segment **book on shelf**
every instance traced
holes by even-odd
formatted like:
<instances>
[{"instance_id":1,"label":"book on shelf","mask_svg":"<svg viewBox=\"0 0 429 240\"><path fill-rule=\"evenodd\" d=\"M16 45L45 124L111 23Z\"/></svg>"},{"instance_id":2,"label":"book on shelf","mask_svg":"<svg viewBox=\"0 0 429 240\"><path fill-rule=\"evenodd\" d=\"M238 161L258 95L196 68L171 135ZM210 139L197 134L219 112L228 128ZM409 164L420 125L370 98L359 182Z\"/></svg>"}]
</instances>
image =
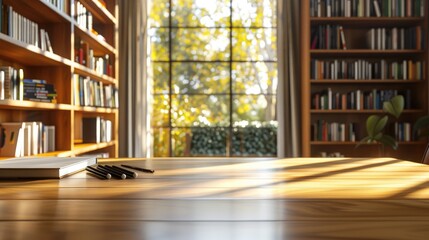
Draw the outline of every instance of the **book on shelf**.
<instances>
[{"instance_id":1,"label":"book on shelf","mask_svg":"<svg viewBox=\"0 0 429 240\"><path fill-rule=\"evenodd\" d=\"M82 137L83 143L95 143L108 142L112 141L112 123L110 120L104 119L100 117L88 117L86 118L82 118Z\"/></svg>"},{"instance_id":2,"label":"book on shelf","mask_svg":"<svg viewBox=\"0 0 429 240\"><path fill-rule=\"evenodd\" d=\"M425 0L310 0L310 16L313 17L423 17L425 13Z\"/></svg>"},{"instance_id":3,"label":"book on shelf","mask_svg":"<svg viewBox=\"0 0 429 240\"><path fill-rule=\"evenodd\" d=\"M90 79L89 77L85 77L74 73L73 78L73 101L74 105L87 106L102 107L113 108L117 108L117 96L116 92L119 90L115 86L111 85L107 85L103 84L103 82Z\"/></svg>"},{"instance_id":4,"label":"book on shelf","mask_svg":"<svg viewBox=\"0 0 429 240\"><path fill-rule=\"evenodd\" d=\"M52 5L59 10L65 13L67 12L67 4L68 4L67 0L42 0L44 1L51 4Z\"/></svg>"},{"instance_id":5,"label":"book on shelf","mask_svg":"<svg viewBox=\"0 0 429 240\"><path fill-rule=\"evenodd\" d=\"M0 145L0 156L7 157L20 157L34 155L48 152L49 151L55 151L55 126L46 125L41 122L4 122L0 123L0 127L2 131L0 135L2 142Z\"/></svg>"},{"instance_id":6,"label":"book on shelf","mask_svg":"<svg viewBox=\"0 0 429 240\"><path fill-rule=\"evenodd\" d=\"M335 80L340 79L359 80L363 79L368 80L388 80L386 79L395 80L421 80L426 79L426 66L425 61L417 61L410 59L404 59L401 61L381 59L380 60L358 59L312 59L310 63L310 75L311 79L320 80Z\"/></svg>"},{"instance_id":7,"label":"book on shelf","mask_svg":"<svg viewBox=\"0 0 429 240\"><path fill-rule=\"evenodd\" d=\"M412 105L411 96L412 93L410 89L402 90L377 89L367 90L356 89L356 90L344 92L334 91L330 88L328 88L320 92L316 92L312 94L311 101L312 105L312 109L319 110L334 110L332 109L344 110L348 109L353 110L367 110L365 109L381 110L383 107L383 102L388 101L393 97L397 95L402 95L404 98L404 102L405 104L404 109L411 109Z\"/></svg>"},{"instance_id":8,"label":"book on shelf","mask_svg":"<svg viewBox=\"0 0 429 240\"><path fill-rule=\"evenodd\" d=\"M80 171L85 170L85 167L97 164L97 158L93 156L89 156L87 157L35 157L13 158L0 161L0 178L46 178L59 179Z\"/></svg>"}]
</instances>

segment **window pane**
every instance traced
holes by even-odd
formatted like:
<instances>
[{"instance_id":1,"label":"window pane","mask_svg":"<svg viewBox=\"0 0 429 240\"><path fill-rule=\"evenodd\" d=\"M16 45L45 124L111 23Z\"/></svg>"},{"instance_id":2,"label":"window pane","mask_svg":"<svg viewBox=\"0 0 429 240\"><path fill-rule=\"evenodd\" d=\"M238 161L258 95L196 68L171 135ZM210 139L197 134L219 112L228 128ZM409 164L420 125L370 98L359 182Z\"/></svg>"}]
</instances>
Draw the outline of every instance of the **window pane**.
<instances>
[{"instance_id":1,"label":"window pane","mask_svg":"<svg viewBox=\"0 0 429 240\"><path fill-rule=\"evenodd\" d=\"M178 157L189 156L189 150L190 134L190 130L185 128L173 128L172 131L172 157Z\"/></svg>"},{"instance_id":2,"label":"window pane","mask_svg":"<svg viewBox=\"0 0 429 240\"><path fill-rule=\"evenodd\" d=\"M233 89L234 93L245 94L276 94L277 90L277 85L278 81L277 74L277 63L257 62L249 62L247 63L233 63L232 75L233 83Z\"/></svg>"},{"instance_id":3,"label":"window pane","mask_svg":"<svg viewBox=\"0 0 429 240\"><path fill-rule=\"evenodd\" d=\"M233 26L258 27L275 27L277 19L276 16L276 5L277 1L273 0L232 0L232 11Z\"/></svg>"},{"instance_id":4,"label":"window pane","mask_svg":"<svg viewBox=\"0 0 429 240\"><path fill-rule=\"evenodd\" d=\"M153 142L153 156L156 157L168 157L169 155L169 148L170 144L169 139L170 136L168 128L152 128Z\"/></svg>"},{"instance_id":5,"label":"window pane","mask_svg":"<svg viewBox=\"0 0 429 240\"><path fill-rule=\"evenodd\" d=\"M221 26L225 27L230 25L230 1L228 0L172 0L172 14L173 18L172 25L175 26L185 27L188 26L203 26L208 27Z\"/></svg>"},{"instance_id":6,"label":"window pane","mask_svg":"<svg viewBox=\"0 0 429 240\"><path fill-rule=\"evenodd\" d=\"M153 27L168 27L169 25L169 0L156 0L156 4L151 4L150 17L150 26Z\"/></svg>"},{"instance_id":7,"label":"window pane","mask_svg":"<svg viewBox=\"0 0 429 240\"><path fill-rule=\"evenodd\" d=\"M206 28L196 29L183 28L179 29L173 29L172 44L173 51L172 56L173 60L229 60L230 55L229 46L230 46L229 39L229 30L223 29L212 29Z\"/></svg>"},{"instance_id":8,"label":"window pane","mask_svg":"<svg viewBox=\"0 0 429 240\"><path fill-rule=\"evenodd\" d=\"M253 29L245 28L247 29L233 29L233 60L277 60L276 43L276 30L271 28Z\"/></svg>"},{"instance_id":9,"label":"window pane","mask_svg":"<svg viewBox=\"0 0 429 240\"><path fill-rule=\"evenodd\" d=\"M152 62L151 64L152 64L150 69L152 69L151 76L150 74L149 79L151 79L152 89L152 94L167 94L169 93L168 88L169 90L169 73L168 68L169 70L169 64L167 63Z\"/></svg>"},{"instance_id":10,"label":"window pane","mask_svg":"<svg viewBox=\"0 0 429 240\"><path fill-rule=\"evenodd\" d=\"M267 125L259 126L249 125L245 127L234 128L233 134L232 147L232 156L277 156L277 126L274 124L265 124Z\"/></svg>"},{"instance_id":11,"label":"window pane","mask_svg":"<svg viewBox=\"0 0 429 240\"><path fill-rule=\"evenodd\" d=\"M154 61L160 60L165 61L169 60L168 52L169 54L168 45L169 33L168 29L164 28L152 28L149 30L149 34L151 43L151 60Z\"/></svg>"},{"instance_id":12,"label":"window pane","mask_svg":"<svg viewBox=\"0 0 429 240\"><path fill-rule=\"evenodd\" d=\"M202 93L206 94L221 93L229 93L229 84L230 72L229 63L173 63L173 77L172 81L173 87L173 92L177 94L192 93Z\"/></svg>"},{"instance_id":13,"label":"window pane","mask_svg":"<svg viewBox=\"0 0 429 240\"><path fill-rule=\"evenodd\" d=\"M168 127L169 125L169 96L167 95L154 95L152 100L151 117L151 125L155 127Z\"/></svg>"},{"instance_id":14,"label":"window pane","mask_svg":"<svg viewBox=\"0 0 429 240\"><path fill-rule=\"evenodd\" d=\"M258 95L248 96L235 96L233 100L233 119L234 125L239 124L240 121L246 121L250 122L255 121L263 123L272 121L276 120L276 99L274 96Z\"/></svg>"},{"instance_id":15,"label":"window pane","mask_svg":"<svg viewBox=\"0 0 429 240\"><path fill-rule=\"evenodd\" d=\"M178 127L203 126L229 126L229 96L207 95L198 95L194 96L184 95L175 95L172 100L172 125Z\"/></svg>"}]
</instances>

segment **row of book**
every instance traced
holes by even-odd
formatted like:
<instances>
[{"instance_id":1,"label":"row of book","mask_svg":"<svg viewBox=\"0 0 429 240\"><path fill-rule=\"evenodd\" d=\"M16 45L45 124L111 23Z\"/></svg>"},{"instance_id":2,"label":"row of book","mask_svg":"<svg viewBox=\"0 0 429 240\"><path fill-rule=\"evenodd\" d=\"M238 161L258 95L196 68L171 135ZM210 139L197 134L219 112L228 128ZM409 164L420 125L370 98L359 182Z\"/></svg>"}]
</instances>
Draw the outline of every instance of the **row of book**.
<instances>
[{"instance_id":1,"label":"row of book","mask_svg":"<svg viewBox=\"0 0 429 240\"><path fill-rule=\"evenodd\" d=\"M48 84L45 80L24 78L24 73L23 69L18 69L11 66L0 66L0 100L10 99L11 100L26 100L43 102L56 103L57 95L55 88L52 84Z\"/></svg>"},{"instance_id":2,"label":"row of book","mask_svg":"<svg viewBox=\"0 0 429 240\"><path fill-rule=\"evenodd\" d=\"M396 141L409 142L411 141L416 138L414 136L413 138L412 127L411 123L407 122L395 122L394 126L394 130Z\"/></svg>"},{"instance_id":3,"label":"row of book","mask_svg":"<svg viewBox=\"0 0 429 240\"><path fill-rule=\"evenodd\" d=\"M73 77L73 87L74 85L73 94L74 104L82 106L93 106L98 107L117 108L119 107L118 96L118 90L115 86L111 85L104 85L102 82L90 79L89 77L85 77L80 75L74 74Z\"/></svg>"},{"instance_id":4,"label":"row of book","mask_svg":"<svg viewBox=\"0 0 429 240\"><path fill-rule=\"evenodd\" d=\"M328 89L318 92L312 94L312 109L319 110L335 110L333 109L344 110L350 109L357 110L365 110L363 109L379 110L383 108L383 102L388 101L393 97L397 95L402 95L404 98L404 109L411 109L411 89L403 90L384 90L376 89L365 91L367 90L360 90L360 89L344 93L340 92L333 92L331 88Z\"/></svg>"},{"instance_id":5,"label":"row of book","mask_svg":"<svg viewBox=\"0 0 429 240\"><path fill-rule=\"evenodd\" d=\"M3 5L1 0L0 1L1 10L0 13L0 24L1 32L11 37L16 40L23 42L27 44L33 45L38 47L44 51L48 51L53 52L52 46L49 37L48 32L38 26L36 22L32 21L25 17L14 11L12 6Z\"/></svg>"},{"instance_id":6,"label":"row of book","mask_svg":"<svg viewBox=\"0 0 429 240\"><path fill-rule=\"evenodd\" d=\"M311 133L312 141L335 141L344 142L348 141L350 142L354 142L358 139L357 136L357 129L358 123L348 123L328 122L324 120L318 120L311 125Z\"/></svg>"},{"instance_id":7,"label":"row of book","mask_svg":"<svg viewBox=\"0 0 429 240\"><path fill-rule=\"evenodd\" d=\"M329 122L325 120L318 120L311 124L311 141L319 141L328 142L326 141L335 142L354 142L359 140L358 133L358 123L349 123ZM409 122L394 122L394 136L397 141L405 142L409 142L415 139L412 132L412 124Z\"/></svg>"},{"instance_id":8,"label":"row of book","mask_svg":"<svg viewBox=\"0 0 429 240\"><path fill-rule=\"evenodd\" d=\"M415 26L417 27L405 28L371 28L367 33L367 44L369 49L376 50L384 50L388 49L392 50L405 49L410 49L421 50L425 48L425 34L423 34L421 26Z\"/></svg>"},{"instance_id":9,"label":"row of book","mask_svg":"<svg viewBox=\"0 0 429 240\"><path fill-rule=\"evenodd\" d=\"M323 25L313 26L311 29L311 44L310 49L347 49L347 44L345 35L343 27L340 25L331 25Z\"/></svg>"},{"instance_id":10,"label":"row of book","mask_svg":"<svg viewBox=\"0 0 429 240\"><path fill-rule=\"evenodd\" d=\"M101 117L97 116L98 117L92 117L82 118L82 137L83 143L95 143L108 142L112 141L112 121L105 119Z\"/></svg>"},{"instance_id":11,"label":"row of book","mask_svg":"<svg viewBox=\"0 0 429 240\"><path fill-rule=\"evenodd\" d=\"M11 66L1 66L0 69L0 100L10 99L11 100L23 100L23 85L24 73L23 69L18 69Z\"/></svg>"},{"instance_id":12,"label":"row of book","mask_svg":"<svg viewBox=\"0 0 429 240\"><path fill-rule=\"evenodd\" d=\"M0 123L1 131L1 138L0 156L5 157L20 157L33 155L55 151L55 126L51 125L46 125L41 122L4 122Z\"/></svg>"},{"instance_id":13,"label":"row of book","mask_svg":"<svg viewBox=\"0 0 429 240\"><path fill-rule=\"evenodd\" d=\"M425 0L310 0L310 15L313 17L423 17L425 14Z\"/></svg>"},{"instance_id":14,"label":"row of book","mask_svg":"<svg viewBox=\"0 0 429 240\"><path fill-rule=\"evenodd\" d=\"M84 29L92 30L93 28L93 17L91 12L87 10L85 6L81 3L78 0L75 4L75 16L74 16L77 22L78 26Z\"/></svg>"},{"instance_id":15,"label":"row of book","mask_svg":"<svg viewBox=\"0 0 429 240\"><path fill-rule=\"evenodd\" d=\"M341 79L348 79L359 80L364 79L368 80L377 79L413 80L421 80L426 79L426 61L420 61L406 60L389 62L385 59L377 60L354 59L346 60L332 59L334 60L326 60L312 59L310 65L310 75L311 79L321 80L324 79L334 80Z\"/></svg>"},{"instance_id":16,"label":"row of book","mask_svg":"<svg viewBox=\"0 0 429 240\"><path fill-rule=\"evenodd\" d=\"M67 13L67 7L68 1L66 0L42 0L44 1L51 4L56 8L61 11L65 13Z\"/></svg>"},{"instance_id":17,"label":"row of book","mask_svg":"<svg viewBox=\"0 0 429 240\"><path fill-rule=\"evenodd\" d=\"M108 54L106 54L102 56L95 56L94 53L93 49L89 47L89 44L84 41L77 41L78 43L75 49L75 62L76 62L93 70L99 74L103 74L109 76L113 76L113 67L110 61L110 58Z\"/></svg>"}]
</instances>

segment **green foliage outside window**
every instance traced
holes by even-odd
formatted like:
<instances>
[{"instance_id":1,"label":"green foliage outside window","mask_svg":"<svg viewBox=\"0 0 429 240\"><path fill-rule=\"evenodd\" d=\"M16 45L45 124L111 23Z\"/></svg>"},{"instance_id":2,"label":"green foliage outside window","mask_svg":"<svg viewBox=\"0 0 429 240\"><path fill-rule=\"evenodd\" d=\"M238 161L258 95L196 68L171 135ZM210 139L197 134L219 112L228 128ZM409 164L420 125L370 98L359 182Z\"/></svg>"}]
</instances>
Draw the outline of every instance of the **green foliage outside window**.
<instances>
[{"instance_id":1,"label":"green foliage outside window","mask_svg":"<svg viewBox=\"0 0 429 240\"><path fill-rule=\"evenodd\" d=\"M276 126L262 127L247 126L242 128L235 126L242 121L264 123L276 121L277 67L276 1L270 0L160 0L153 4L150 15L150 70L152 104L151 111L152 138L154 156L217 155L250 155L259 156L276 155ZM230 143L229 132L234 132Z\"/></svg>"}]
</instances>

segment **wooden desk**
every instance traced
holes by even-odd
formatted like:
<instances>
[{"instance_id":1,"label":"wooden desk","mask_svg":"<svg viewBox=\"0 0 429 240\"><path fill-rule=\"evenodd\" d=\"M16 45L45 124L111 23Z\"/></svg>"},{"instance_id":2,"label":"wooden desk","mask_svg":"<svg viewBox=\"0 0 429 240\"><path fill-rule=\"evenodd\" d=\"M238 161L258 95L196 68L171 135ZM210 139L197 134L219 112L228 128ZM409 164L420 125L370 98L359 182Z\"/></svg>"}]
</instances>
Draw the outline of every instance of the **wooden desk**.
<instances>
[{"instance_id":1,"label":"wooden desk","mask_svg":"<svg viewBox=\"0 0 429 240\"><path fill-rule=\"evenodd\" d=\"M395 159L345 158L298 158L292 159L159 159L131 162L135 165L156 169L155 174L141 173L138 179L120 180L100 180L82 172L60 180L32 180L0 181L0 239L113 239L145 239L216 240L241 239L246 240L301 239L390 239L427 239L429 231L429 166Z\"/></svg>"}]
</instances>

